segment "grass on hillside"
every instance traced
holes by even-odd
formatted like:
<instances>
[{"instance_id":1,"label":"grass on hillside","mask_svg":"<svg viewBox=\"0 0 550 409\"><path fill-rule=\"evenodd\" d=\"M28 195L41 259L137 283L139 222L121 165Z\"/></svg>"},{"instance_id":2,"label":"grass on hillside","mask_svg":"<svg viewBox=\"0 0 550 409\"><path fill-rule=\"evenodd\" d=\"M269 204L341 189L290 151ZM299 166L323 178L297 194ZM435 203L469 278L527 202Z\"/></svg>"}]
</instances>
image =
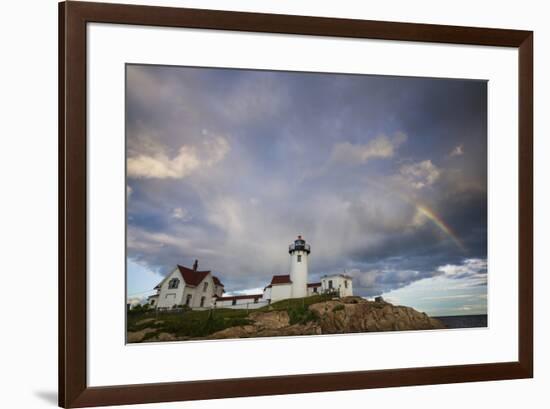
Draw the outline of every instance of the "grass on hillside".
<instances>
[{"instance_id":1,"label":"grass on hillside","mask_svg":"<svg viewBox=\"0 0 550 409\"><path fill-rule=\"evenodd\" d=\"M333 298L333 295L327 294L320 294L303 298L287 299L272 303L267 306L260 308L259 311L280 310L287 310L291 308L302 307L308 307L313 304L330 300Z\"/></svg>"},{"instance_id":2,"label":"grass on hillside","mask_svg":"<svg viewBox=\"0 0 550 409\"><path fill-rule=\"evenodd\" d=\"M230 327L244 325L251 323L247 316L246 310L224 309L217 309L212 311L208 310L203 311L189 310L181 312L139 312L135 313L129 312L127 320L127 330L130 332L140 331L146 328L152 328L156 331L145 334L143 341L154 337L159 334L164 332L172 334L179 338L190 337L188 338L204 337Z\"/></svg>"},{"instance_id":3,"label":"grass on hillside","mask_svg":"<svg viewBox=\"0 0 550 409\"><path fill-rule=\"evenodd\" d=\"M252 323L247 314L257 311L263 312L284 310L288 312L291 324L304 324L311 321L315 321L319 318L308 309L309 305L329 300L333 297L329 295L317 295L309 297L294 299L288 299L276 302L258 309L220 309L199 311L195 310L185 310L181 312L170 312L139 310L131 310L127 315L127 331L135 332L150 328L156 330L146 334L143 341L153 338L163 332L172 334L178 338L197 338L204 337L230 327L245 325Z\"/></svg>"},{"instance_id":4,"label":"grass on hillside","mask_svg":"<svg viewBox=\"0 0 550 409\"><path fill-rule=\"evenodd\" d=\"M290 325L299 324L305 324L312 321L317 321L319 317L308 308L310 305L330 300L334 296L327 294L321 294L303 298L290 299L282 300L261 308L260 310L266 311L273 310L277 311L286 310L289 316Z\"/></svg>"}]
</instances>

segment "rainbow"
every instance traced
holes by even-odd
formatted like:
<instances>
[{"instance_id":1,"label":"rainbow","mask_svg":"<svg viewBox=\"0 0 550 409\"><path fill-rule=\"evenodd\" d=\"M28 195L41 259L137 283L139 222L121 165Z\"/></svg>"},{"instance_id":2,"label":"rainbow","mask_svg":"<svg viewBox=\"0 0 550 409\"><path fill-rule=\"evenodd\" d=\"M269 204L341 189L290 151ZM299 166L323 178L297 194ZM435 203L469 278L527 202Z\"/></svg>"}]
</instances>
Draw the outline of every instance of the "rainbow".
<instances>
[{"instance_id":1,"label":"rainbow","mask_svg":"<svg viewBox=\"0 0 550 409\"><path fill-rule=\"evenodd\" d=\"M466 253L467 249L449 225L445 223L441 217L432 209L429 208L425 205L397 191L388 189L387 187L369 180L369 184L388 193L398 196L400 199L414 207L417 211L435 224L443 233L449 237L460 250Z\"/></svg>"},{"instance_id":2,"label":"rainbow","mask_svg":"<svg viewBox=\"0 0 550 409\"><path fill-rule=\"evenodd\" d=\"M451 228L432 210L423 205L414 202L414 204L418 212L419 212L430 220L442 231L449 237L450 237L455 244L464 252L466 252L466 248Z\"/></svg>"}]
</instances>

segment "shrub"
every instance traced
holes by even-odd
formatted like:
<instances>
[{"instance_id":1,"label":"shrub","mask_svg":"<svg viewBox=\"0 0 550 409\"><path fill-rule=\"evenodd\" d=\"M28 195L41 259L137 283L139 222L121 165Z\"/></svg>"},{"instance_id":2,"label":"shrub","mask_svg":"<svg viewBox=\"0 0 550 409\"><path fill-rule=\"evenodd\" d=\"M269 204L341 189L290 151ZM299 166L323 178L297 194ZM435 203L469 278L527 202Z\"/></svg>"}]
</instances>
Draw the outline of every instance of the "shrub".
<instances>
[{"instance_id":1,"label":"shrub","mask_svg":"<svg viewBox=\"0 0 550 409\"><path fill-rule=\"evenodd\" d=\"M311 321L315 321L319 318L306 306L301 305L299 306L291 307L288 309L289 321L290 325L299 324L304 324Z\"/></svg>"},{"instance_id":2,"label":"shrub","mask_svg":"<svg viewBox=\"0 0 550 409\"><path fill-rule=\"evenodd\" d=\"M342 304L338 304L335 306L334 307L332 311L335 312L340 311L345 309L344 305Z\"/></svg>"}]
</instances>

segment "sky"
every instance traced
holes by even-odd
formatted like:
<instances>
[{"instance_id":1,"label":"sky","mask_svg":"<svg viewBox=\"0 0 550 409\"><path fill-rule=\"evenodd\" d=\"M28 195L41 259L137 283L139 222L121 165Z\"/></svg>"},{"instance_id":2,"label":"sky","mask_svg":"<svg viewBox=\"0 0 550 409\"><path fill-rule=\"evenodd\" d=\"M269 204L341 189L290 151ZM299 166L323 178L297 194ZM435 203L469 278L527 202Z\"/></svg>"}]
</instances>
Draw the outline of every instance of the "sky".
<instances>
[{"instance_id":1,"label":"sky","mask_svg":"<svg viewBox=\"0 0 550 409\"><path fill-rule=\"evenodd\" d=\"M138 65L127 65L126 86L127 197L127 297L135 301L153 293L152 289L177 263L188 267L198 258L200 268L217 274L230 294L258 292L277 274L289 274L288 246L300 233L312 247L309 259L309 282L317 281L323 274L346 273L353 278L354 294L366 297L381 295L393 303L410 306L435 316L487 313L487 81L468 80Z\"/></svg>"}]
</instances>

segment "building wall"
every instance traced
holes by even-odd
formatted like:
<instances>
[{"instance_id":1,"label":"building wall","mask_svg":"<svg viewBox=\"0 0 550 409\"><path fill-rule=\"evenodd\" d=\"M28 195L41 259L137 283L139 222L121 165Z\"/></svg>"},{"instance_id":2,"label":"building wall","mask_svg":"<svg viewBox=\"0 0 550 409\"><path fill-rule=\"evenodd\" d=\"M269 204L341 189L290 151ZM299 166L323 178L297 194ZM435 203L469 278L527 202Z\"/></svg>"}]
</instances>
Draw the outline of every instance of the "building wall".
<instances>
[{"instance_id":1,"label":"building wall","mask_svg":"<svg viewBox=\"0 0 550 409\"><path fill-rule=\"evenodd\" d=\"M216 301L215 308L223 308L244 309L253 309L260 308L268 304L267 300L259 299L257 303L254 303L254 298L249 299L240 299L236 300L236 304L234 306L232 300L228 300Z\"/></svg>"},{"instance_id":2,"label":"building wall","mask_svg":"<svg viewBox=\"0 0 550 409\"><path fill-rule=\"evenodd\" d=\"M340 275L335 275L333 276L323 277L321 280L322 288L322 292L326 292L330 291L329 281L332 281L332 287L334 291L339 290L339 295L342 297L349 296L353 296L353 290L352 279L343 277ZM345 286L347 281L347 287Z\"/></svg>"},{"instance_id":3,"label":"building wall","mask_svg":"<svg viewBox=\"0 0 550 409\"><path fill-rule=\"evenodd\" d=\"M262 298L263 300L267 301L271 299L271 287L266 287L264 290Z\"/></svg>"},{"instance_id":4,"label":"building wall","mask_svg":"<svg viewBox=\"0 0 550 409\"><path fill-rule=\"evenodd\" d=\"M223 296L224 288L221 286L217 286L215 285L213 294L214 294L220 297Z\"/></svg>"},{"instance_id":5,"label":"building wall","mask_svg":"<svg viewBox=\"0 0 550 409\"><path fill-rule=\"evenodd\" d=\"M271 301L273 302L284 299L292 298L292 285L290 284L278 284L276 285L272 285L271 290Z\"/></svg>"},{"instance_id":6,"label":"building wall","mask_svg":"<svg viewBox=\"0 0 550 409\"><path fill-rule=\"evenodd\" d=\"M188 307L195 308L200 308L201 297L205 297L203 308L210 308L213 304L212 298L215 291L215 286L211 274L208 274L202 282L196 287L186 285L178 269L177 268L162 282L159 294L158 299L155 303L155 308L171 308L175 305L186 305L186 300L188 295L191 295L191 301ZM178 278L180 281L177 289L168 289L169 283L172 278ZM204 289L204 282L208 283L206 291Z\"/></svg>"},{"instance_id":7,"label":"building wall","mask_svg":"<svg viewBox=\"0 0 550 409\"><path fill-rule=\"evenodd\" d=\"M292 298L307 297L308 265L308 256L307 252L299 250L300 251L295 251L290 255L291 259L290 272L290 279L292 282Z\"/></svg>"},{"instance_id":8,"label":"building wall","mask_svg":"<svg viewBox=\"0 0 550 409\"><path fill-rule=\"evenodd\" d=\"M148 303L152 308L156 308L158 304L158 301L159 297L157 294L156 296L149 298Z\"/></svg>"},{"instance_id":9,"label":"building wall","mask_svg":"<svg viewBox=\"0 0 550 409\"><path fill-rule=\"evenodd\" d=\"M322 287L309 287L307 289L307 296L311 296L313 295L320 294L322 291ZM315 288L317 289L315 293L315 290L314 292Z\"/></svg>"},{"instance_id":10,"label":"building wall","mask_svg":"<svg viewBox=\"0 0 550 409\"><path fill-rule=\"evenodd\" d=\"M344 279L347 281L347 289L344 285L343 290L343 291L341 294L341 296L353 296L353 283L352 279L348 278Z\"/></svg>"},{"instance_id":11,"label":"building wall","mask_svg":"<svg viewBox=\"0 0 550 409\"><path fill-rule=\"evenodd\" d=\"M157 308L171 308L175 305L182 304L183 295L185 290L185 283L178 269L176 267L162 283L161 286L157 306ZM177 278L180 280L178 288L172 289L168 289L169 283L172 278Z\"/></svg>"},{"instance_id":12,"label":"building wall","mask_svg":"<svg viewBox=\"0 0 550 409\"><path fill-rule=\"evenodd\" d=\"M190 287L188 292L184 296L182 304L184 304L188 293L192 295L191 302L189 306L192 308L201 308L201 298L205 297L203 308L209 308L213 305L212 302L212 298L214 294L214 283L211 274L208 274L204 279L198 286L194 287ZM207 283L206 292L204 289L204 284Z\"/></svg>"}]
</instances>

